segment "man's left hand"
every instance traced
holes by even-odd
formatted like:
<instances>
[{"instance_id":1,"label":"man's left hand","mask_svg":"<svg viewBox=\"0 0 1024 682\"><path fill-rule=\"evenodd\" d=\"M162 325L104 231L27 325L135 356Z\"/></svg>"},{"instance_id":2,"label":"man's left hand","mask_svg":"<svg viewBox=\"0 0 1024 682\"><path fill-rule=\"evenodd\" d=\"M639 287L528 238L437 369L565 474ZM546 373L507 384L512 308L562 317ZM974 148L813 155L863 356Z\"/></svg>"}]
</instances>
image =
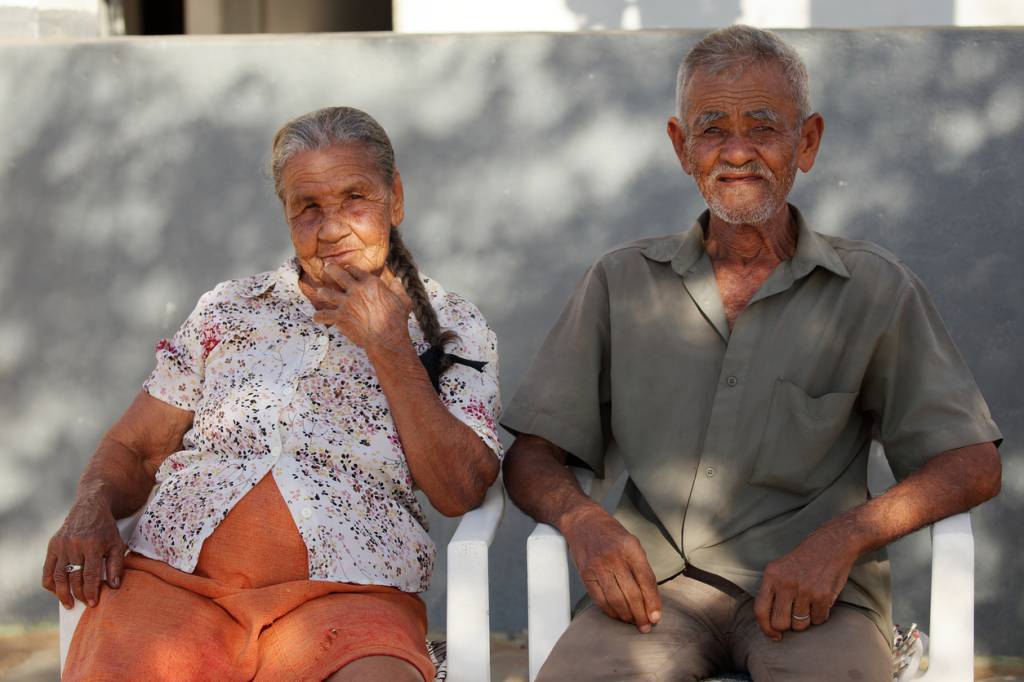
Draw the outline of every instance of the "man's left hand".
<instances>
[{"instance_id":1,"label":"man's left hand","mask_svg":"<svg viewBox=\"0 0 1024 682\"><path fill-rule=\"evenodd\" d=\"M808 537L791 552L768 564L765 569L762 583L754 604L754 612L759 626L766 636L777 641L782 640L782 633L789 630L802 631L813 625L820 625L829 618L830 610L844 586L857 556L856 552L847 550L849 544L831 533L818 532Z\"/></svg>"},{"instance_id":2,"label":"man's left hand","mask_svg":"<svg viewBox=\"0 0 1024 682\"><path fill-rule=\"evenodd\" d=\"M331 265L324 270L324 279L336 285L320 287L315 290L315 297L328 306L317 311L313 318L319 323L333 325L351 341L369 352L379 348L401 348L409 345L408 326L408 316L412 309L412 303L397 277L387 285L381 277L366 272L355 266L349 265L343 267Z\"/></svg>"}]
</instances>

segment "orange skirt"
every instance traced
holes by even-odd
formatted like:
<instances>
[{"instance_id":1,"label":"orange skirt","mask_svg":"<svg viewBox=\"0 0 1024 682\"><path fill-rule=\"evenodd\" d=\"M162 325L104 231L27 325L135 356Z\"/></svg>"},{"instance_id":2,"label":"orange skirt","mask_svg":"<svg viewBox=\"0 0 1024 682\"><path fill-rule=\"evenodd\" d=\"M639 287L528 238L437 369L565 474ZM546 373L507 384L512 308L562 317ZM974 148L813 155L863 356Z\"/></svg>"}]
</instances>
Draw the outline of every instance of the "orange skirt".
<instances>
[{"instance_id":1,"label":"orange skirt","mask_svg":"<svg viewBox=\"0 0 1024 682\"><path fill-rule=\"evenodd\" d=\"M425 648L426 612L420 597L391 587L308 580L307 548L270 473L232 509L203 545L195 572L190 574L134 553L127 555L121 588L115 590L102 586L97 607L86 609L75 632L66 663L64 680L322 680L353 661L368 656L392 656L406 661L418 669L426 681L433 680L435 670Z\"/></svg>"}]
</instances>

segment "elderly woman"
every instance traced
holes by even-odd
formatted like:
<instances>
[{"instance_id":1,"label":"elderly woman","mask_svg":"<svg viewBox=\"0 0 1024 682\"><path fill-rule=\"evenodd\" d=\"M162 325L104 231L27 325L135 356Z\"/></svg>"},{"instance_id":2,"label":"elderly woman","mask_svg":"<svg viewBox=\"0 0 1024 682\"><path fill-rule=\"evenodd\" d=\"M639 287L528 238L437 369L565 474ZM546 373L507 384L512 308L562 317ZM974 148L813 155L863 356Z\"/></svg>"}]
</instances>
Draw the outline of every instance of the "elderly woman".
<instances>
[{"instance_id":1,"label":"elderly woman","mask_svg":"<svg viewBox=\"0 0 1024 682\"><path fill-rule=\"evenodd\" d=\"M127 411L103 438L82 476L68 519L50 542L42 582L69 608L77 597L88 604L71 645L64 679L231 680L432 680L434 670L425 648L426 611L417 593L427 588L435 555L416 488L443 514L457 516L478 505L499 471L497 356L494 335L475 306L420 274L396 230L403 218L403 187L389 139L377 122L362 111L341 107L312 112L285 125L273 140L272 172L296 254L276 270L222 283L204 296L175 336L158 344L156 367ZM114 522L147 504L126 549Z\"/></svg>"}]
</instances>

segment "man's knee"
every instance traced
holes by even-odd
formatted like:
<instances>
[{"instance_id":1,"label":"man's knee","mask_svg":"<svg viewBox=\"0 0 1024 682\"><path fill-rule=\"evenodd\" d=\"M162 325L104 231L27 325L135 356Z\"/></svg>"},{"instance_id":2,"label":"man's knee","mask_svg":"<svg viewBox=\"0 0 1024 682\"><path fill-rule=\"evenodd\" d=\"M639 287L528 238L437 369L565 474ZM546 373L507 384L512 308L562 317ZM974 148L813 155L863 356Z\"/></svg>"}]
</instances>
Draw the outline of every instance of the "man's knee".
<instances>
[{"instance_id":1,"label":"man's knee","mask_svg":"<svg viewBox=\"0 0 1024 682\"><path fill-rule=\"evenodd\" d=\"M747 634L753 640L746 648L746 666L755 682L767 681L772 682L891 682L891 647L872 620L857 608L837 604L827 622L800 632L785 632L781 642L772 642L758 630Z\"/></svg>"}]
</instances>

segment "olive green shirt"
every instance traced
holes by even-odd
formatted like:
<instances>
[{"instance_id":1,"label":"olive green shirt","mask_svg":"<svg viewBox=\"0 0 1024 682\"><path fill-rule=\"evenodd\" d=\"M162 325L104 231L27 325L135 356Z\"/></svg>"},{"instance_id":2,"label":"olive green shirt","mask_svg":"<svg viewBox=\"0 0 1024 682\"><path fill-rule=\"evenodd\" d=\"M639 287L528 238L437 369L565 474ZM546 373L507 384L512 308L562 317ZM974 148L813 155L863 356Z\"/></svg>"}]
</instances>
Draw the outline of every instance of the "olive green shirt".
<instances>
[{"instance_id":1,"label":"olive green shirt","mask_svg":"<svg viewBox=\"0 0 1024 682\"><path fill-rule=\"evenodd\" d=\"M867 500L866 469L871 437L879 438L898 480L944 450L1002 439L982 396L919 279L893 255L874 244L818 234L792 208L799 230L795 256L776 267L729 330L711 262L702 245L709 217L706 211L689 231L666 237L643 239L609 251L587 272L544 343L501 421L509 431L542 436L602 475L606 455L615 449L630 477L615 517L641 541L659 581L677 574L687 563L725 578L756 595L764 566L787 553L822 523ZM886 554L881 550L858 559L839 600L864 608L887 636L891 632L890 579Z\"/></svg>"}]
</instances>

